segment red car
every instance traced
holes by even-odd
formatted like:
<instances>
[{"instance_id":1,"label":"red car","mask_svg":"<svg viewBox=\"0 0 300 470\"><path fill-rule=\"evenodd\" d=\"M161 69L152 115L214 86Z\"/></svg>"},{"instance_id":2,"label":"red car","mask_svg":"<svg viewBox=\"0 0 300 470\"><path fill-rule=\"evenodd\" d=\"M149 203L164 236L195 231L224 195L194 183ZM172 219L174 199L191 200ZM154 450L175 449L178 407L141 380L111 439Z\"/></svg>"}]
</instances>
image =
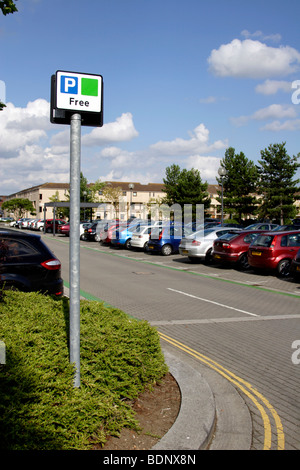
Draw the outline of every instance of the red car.
<instances>
[{"instance_id":1,"label":"red car","mask_svg":"<svg viewBox=\"0 0 300 470\"><path fill-rule=\"evenodd\" d=\"M59 233L64 235L69 236L70 230L70 225L71 224L67 223L63 225L61 225L58 227L58 231Z\"/></svg>"},{"instance_id":2,"label":"red car","mask_svg":"<svg viewBox=\"0 0 300 470\"><path fill-rule=\"evenodd\" d=\"M293 259L296 255L300 247L300 230L295 231L279 232L267 232L257 237L249 247L248 258L249 265L254 268L271 270L275 270L280 277L284 277L289 276L291 264Z\"/></svg>"},{"instance_id":3,"label":"red car","mask_svg":"<svg viewBox=\"0 0 300 470\"><path fill-rule=\"evenodd\" d=\"M241 269L248 269L249 267L247 256L248 249L250 244L254 241L259 234L264 233L264 231L258 230L244 230L246 231L232 232L232 231L215 240L213 244L213 249L212 256L215 261L225 263L232 263L236 265Z\"/></svg>"},{"instance_id":4,"label":"red car","mask_svg":"<svg viewBox=\"0 0 300 470\"><path fill-rule=\"evenodd\" d=\"M104 244L110 244L111 240L114 235L114 233L116 230L120 230L127 227L126 226L125 224L119 224L119 222L109 225L106 229L105 227L100 233L100 242L102 242Z\"/></svg>"},{"instance_id":5,"label":"red car","mask_svg":"<svg viewBox=\"0 0 300 470\"><path fill-rule=\"evenodd\" d=\"M50 233L54 232L53 231L53 219L46 219L45 224L45 232ZM66 221L61 219L55 219L55 232L58 232L59 227L62 225L66 224Z\"/></svg>"}]
</instances>

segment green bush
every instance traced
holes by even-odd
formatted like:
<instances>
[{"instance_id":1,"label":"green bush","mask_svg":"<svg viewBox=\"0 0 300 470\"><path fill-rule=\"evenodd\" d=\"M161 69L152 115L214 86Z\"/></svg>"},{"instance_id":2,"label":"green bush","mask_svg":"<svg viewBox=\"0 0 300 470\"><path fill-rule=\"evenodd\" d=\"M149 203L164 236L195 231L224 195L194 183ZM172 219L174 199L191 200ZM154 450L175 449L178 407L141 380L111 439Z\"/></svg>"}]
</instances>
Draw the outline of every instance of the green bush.
<instances>
[{"instance_id":1,"label":"green bush","mask_svg":"<svg viewBox=\"0 0 300 470\"><path fill-rule=\"evenodd\" d=\"M159 381L167 371L156 330L146 322L131 318L119 310L105 307L101 302L81 301L80 351L81 377L81 388L74 388L74 368L69 361L68 337L69 333L69 301L65 298L59 300L39 294L5 291L0 304L0 339L6 343L6 364L0 366L0 449L11 450L53 450L88 449L96 443L103 445L108 435L118 435L123 427L139 428L134 413L130 405L133 400L148 387Z\"/></svg>"}]
</instances>

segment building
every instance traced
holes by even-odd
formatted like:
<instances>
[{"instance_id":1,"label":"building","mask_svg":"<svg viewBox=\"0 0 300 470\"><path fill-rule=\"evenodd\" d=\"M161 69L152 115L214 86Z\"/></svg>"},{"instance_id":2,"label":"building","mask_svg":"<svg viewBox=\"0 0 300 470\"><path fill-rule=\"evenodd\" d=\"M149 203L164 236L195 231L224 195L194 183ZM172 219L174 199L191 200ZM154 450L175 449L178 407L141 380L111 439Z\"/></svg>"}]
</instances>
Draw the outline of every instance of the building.
<instances>
[{"instance_id":1,"label":"building","mask_svg":"<svg viewBox=\"0 0 300 470\"><path fill-rule=\"evenodd\" d=\"M112 219L117 217L121 220L127 220L131 215L140 218L146 218L151 209L153 214L153 207L158 206L165 195L164 188L164 184L154 183L142 184L138 182L123 182L107 181L105 185L104 189L96 194L94 198L95 203L98 199L99 205L93 209L93 219L101 219L105 218ZM45 212L45 218L53 218L53 207L50 207L46 204L55 201L68 202L69 187L69 183L45 183L18 192L4 197L8 200L16 198L25 198L31 200L36 212L36 217L44 218L44 210ZM218 185L209 185L208 189L211 199L210 216L216 218L220 215L220 204L217 200L219 187ZM32 217L31 213L26 213L24 217ZM56 217L59 217L59 210L56 208ZM154 218L158 217L158 213L156 213ZM5 214L8 216L14 214ZM92 187L92 183L88 186Z\"/></svg>"}]
</instances>

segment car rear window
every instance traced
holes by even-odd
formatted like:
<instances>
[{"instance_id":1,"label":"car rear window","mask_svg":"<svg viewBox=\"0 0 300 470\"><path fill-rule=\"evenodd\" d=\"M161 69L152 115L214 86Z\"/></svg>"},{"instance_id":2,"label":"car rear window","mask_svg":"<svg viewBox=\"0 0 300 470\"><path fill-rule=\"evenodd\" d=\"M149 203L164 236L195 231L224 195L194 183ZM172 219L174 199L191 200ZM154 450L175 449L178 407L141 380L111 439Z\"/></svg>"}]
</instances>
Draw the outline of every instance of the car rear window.
<instances>
[{"instance_id":1,"label":"car rear window","mask_svg":"<svg viewBox=\"0 0 300 470\"><path fill-rule=\"evenodd\" d=\"M25 243L16 239L12 239L2 238L0 241L0 261L7 261L21 256L25 256L30 255L38 253L32 246Z\"/></svg>"},{"instance_id":2,"label":"car rear window","mask_svg":"<svg viewBox=\"0 0 300 470\"><path fill-rule=\"evenodd\" d=\"M270 247L274 237L273 235L258 235L254 241L253 240L253 245L255 246Z\"/></svg>"},{"instance_id":3,"label":"car rear window","mask_svg":"<svg viewBox=\"0 0 300 470\"><path fill-rule=\"evenodd\" d=\"M230 241L239 236L239 233L233 233L229 232L225 234L218 238L222 238L220 239L223 240Z\"/></svg>"}]
</instances>

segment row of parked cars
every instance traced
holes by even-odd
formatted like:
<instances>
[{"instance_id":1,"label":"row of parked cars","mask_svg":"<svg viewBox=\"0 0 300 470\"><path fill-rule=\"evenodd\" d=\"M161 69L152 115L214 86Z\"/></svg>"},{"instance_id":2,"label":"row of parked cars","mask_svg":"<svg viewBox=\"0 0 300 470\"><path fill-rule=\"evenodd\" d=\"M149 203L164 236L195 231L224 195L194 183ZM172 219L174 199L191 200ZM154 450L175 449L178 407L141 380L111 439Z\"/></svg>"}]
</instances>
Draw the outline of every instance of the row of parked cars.
<instances>
[{"instance_id":1,"label":"row of parked cars","mask_svg":"<svg viewBox=\"0 0 300 470\"><path fill-rule=\"evenodd\" d=\"M16 220L9 223L10 226L15 228L32 230L37 231L44 231L44 230L48 233L53 232L53 224L55 225L55 232L58 232L61 225L66 224L66 221L61 219L57 219L53 222L53 219L49 219L43 220L45 219L24 218L20 218Z\"/></svg>"},{"instance_id":2,"label":"row of parked cars","mask_svg":"<svg viewBox=\"0 0 300 470\"><path fill-rule=\"evenodd\" d=\"M285 226L268 223L258 223L245 227L227 224L222 225L219 221L203 223L201 227L190 224L183 226L177 222L165 224L158 221L151 225L146 221L137 219L126 223L106 221L98 221L85 229L85 240L93 240L116 247L123 247L129 249L139 248L151 253L158 253L167 256L173 253L177 253L188 258L192 262L204 261L206 263L214 263L231 265L243 270L251 268L255 270L273 270L281 277L292 275L296 277L300 276L300 221L295 220L293 225Z\"/></svg>"}]
</instances>

